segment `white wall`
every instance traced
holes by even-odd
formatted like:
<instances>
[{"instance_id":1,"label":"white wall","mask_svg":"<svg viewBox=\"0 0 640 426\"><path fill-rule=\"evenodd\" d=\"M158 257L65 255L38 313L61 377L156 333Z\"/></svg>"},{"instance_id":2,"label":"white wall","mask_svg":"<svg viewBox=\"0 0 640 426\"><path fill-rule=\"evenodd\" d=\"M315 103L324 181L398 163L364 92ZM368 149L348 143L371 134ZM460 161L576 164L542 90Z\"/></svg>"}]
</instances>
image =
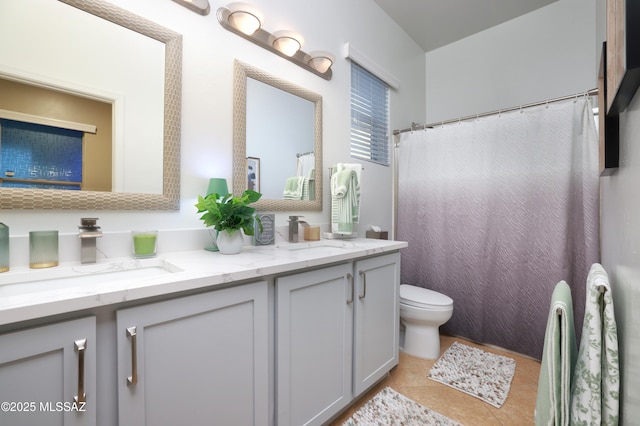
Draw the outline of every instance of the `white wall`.
<instances>
[{"instance_id":1,"label":"white wall","mask_svg":"<svg viewBox=\"0 0 640 426\"><path fill-rule=\"evenodd\" d=\"M597 67L600 49L596 47L596 23L595 0L560 0L550 5L439 49L426 53L426 101L427 105L426 124L493 111L582 92L597 87Z\"/></svg>"},{"instance_id":2,"label":"white wall","mask_svg":"<svg viewBox=\"0 0 640 426\"><path fill-rule=\"evenodd\" d=\"M205 17L196 14L172 1L140 0L133 2L126 0L111 0L117 5L183 34L183 83L181 177L181 209L177 212L79 211L29 211L2 210L0 220L10 226L12 235L24 235L29 231L54 224L61 233L76 233L80 217L98 217L104 232L124 231L140 227L153 227L162 229L203 228L194 207L198 194L205 193L208 177L226 177L231 185L232 177L232 91L234 58L253 65L267 72L323 95L324 112L323 119L324 165L352 161L349 156L350 110L350 63L341 56L343 44L350 42L401 81L400 89L391 93L391 128L401 128L425 115L424 88L424 52L371 0L300 2L293 0L257 0L252 2L266 17L264 25L267 30L290 29L298 31L306 38L305 51L328 50L336 56L332 81L326 81L279 57L223 29L217 22L215 10L228 3L210 0L212 13ZM365 163L362 186L361 233L372 223L390 230L392 213L392 168ZM329 220L328 176L325 172L323 213L304 212L305 219L312 224L326 224ZM276 215L277 224L285 224L289 211Z\"/></svg>"}]
</instances>

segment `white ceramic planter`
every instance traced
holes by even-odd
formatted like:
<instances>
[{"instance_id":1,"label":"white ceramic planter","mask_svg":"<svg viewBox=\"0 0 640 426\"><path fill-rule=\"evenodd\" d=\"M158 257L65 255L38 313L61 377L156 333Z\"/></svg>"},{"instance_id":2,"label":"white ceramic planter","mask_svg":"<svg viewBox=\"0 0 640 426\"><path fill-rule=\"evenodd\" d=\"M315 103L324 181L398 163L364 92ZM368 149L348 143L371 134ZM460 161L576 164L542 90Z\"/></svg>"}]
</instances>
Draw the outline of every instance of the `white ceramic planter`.
<instances>
[{"instance_id":1,"label":"white ceramic planter","mask_svg":"<svg viewBox=\"0 0 640 426\"><path fill-rule=\"evenodd\" d=\"M220 253L225 254L236 254L240 252L244 243L243 235L241 230L227 231L229 230L224 230L219 232L216 240L218 248Z\"/></svg>"}]
</instances>

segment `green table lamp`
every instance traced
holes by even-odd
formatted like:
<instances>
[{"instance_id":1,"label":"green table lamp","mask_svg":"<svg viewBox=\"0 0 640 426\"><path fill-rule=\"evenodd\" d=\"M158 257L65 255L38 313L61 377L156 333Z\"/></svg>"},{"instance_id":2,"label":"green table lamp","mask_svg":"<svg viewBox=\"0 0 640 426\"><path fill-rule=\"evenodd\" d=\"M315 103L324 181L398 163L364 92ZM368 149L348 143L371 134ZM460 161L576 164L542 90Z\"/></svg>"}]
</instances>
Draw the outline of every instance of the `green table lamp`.
<instances>
[{"instance_id":1,"label":"green table lamp","mask_svg":"<svg viewBox=\"0 0 640 426\"><path fill-rule=\"evenodd\" d=\"M229 193L228 189L227 180L223 178L211 178L209 181L208 187L206 195L217 194L221 197L223 197ZM210 247L205 247L205 250L215 252L219 250L216 243L217 237L217 230L209 228L209 232L212 240L213 245Z\"/></svg>"},{"instance_id":2,"label":"green table lamp","mask_svg":"<svg viewBox=\"0 0 640 426\"><path fill-rule=\"evenodd\" d=\"M208 187L206 195L214 194L215 193L220 196L224 196L228 194L228 189L227 180L223 178L211 178L209 181Z\"/></svg>"}]
</instances>

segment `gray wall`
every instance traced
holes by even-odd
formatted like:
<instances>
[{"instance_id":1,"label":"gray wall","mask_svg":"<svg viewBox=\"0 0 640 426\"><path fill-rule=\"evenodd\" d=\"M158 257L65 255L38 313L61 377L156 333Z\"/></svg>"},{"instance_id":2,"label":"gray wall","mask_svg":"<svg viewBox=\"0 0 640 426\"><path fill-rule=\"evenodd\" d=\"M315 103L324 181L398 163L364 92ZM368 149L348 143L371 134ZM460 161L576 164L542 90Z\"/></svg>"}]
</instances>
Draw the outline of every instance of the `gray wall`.
<instances>
[{"instance_id":1,"label":"gray wall","mask_svg":"<svg viewBox=\"0 0 640 426\"><path fill-rule=\"evenodd\" d=\"M620 116L620 166L613 175L601 178L601 244L602 262L608 273L611 281L620 347L620 364L622 380L622 416L623 424L636 424L640 415L640 243L640 95L636 94L627 110Z\"/></svg>"},{"instance_id":2,"label":"gray wall","mask_svg":"<svg viewBox=\"0 0 640 426\"><path fill-rule=\"evenodd\" d=\"M599 49L596 40L596 19L595 0L560 0L550 5L439 49L426 53L426 122L430 123L492 111L582 92L597 87L597 66L599 62Z\"/></svg>"}]
</instances>

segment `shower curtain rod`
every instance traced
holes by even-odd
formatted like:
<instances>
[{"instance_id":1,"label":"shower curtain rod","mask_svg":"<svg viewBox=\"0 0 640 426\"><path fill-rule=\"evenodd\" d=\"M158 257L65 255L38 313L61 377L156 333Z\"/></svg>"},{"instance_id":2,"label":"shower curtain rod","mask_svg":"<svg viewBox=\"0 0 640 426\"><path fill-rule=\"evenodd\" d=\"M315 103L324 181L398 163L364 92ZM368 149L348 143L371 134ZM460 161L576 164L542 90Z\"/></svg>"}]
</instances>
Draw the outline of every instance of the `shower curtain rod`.
<instances>
[{"instance_id":1,"label":"shower curtain rod","mask_svg":"<svg viewBox=\"0 0 640 426\"><path fill-rule=\"evenodd\" d=\"M420 125L415 123L409 128L393 131L393 135L395 136L406 132L418 130L423 130L426 128L432 128L437 126L475 119L511 111L519 110L523 109L555 102L563 101L581 96L593 96L598 95L598 89L596 88L579 94L569 95L549 100L541 101L515 107L497 110L480 114L477 114L459 118L441 121L425 125Z\"/></svg>"}]
</instances>

